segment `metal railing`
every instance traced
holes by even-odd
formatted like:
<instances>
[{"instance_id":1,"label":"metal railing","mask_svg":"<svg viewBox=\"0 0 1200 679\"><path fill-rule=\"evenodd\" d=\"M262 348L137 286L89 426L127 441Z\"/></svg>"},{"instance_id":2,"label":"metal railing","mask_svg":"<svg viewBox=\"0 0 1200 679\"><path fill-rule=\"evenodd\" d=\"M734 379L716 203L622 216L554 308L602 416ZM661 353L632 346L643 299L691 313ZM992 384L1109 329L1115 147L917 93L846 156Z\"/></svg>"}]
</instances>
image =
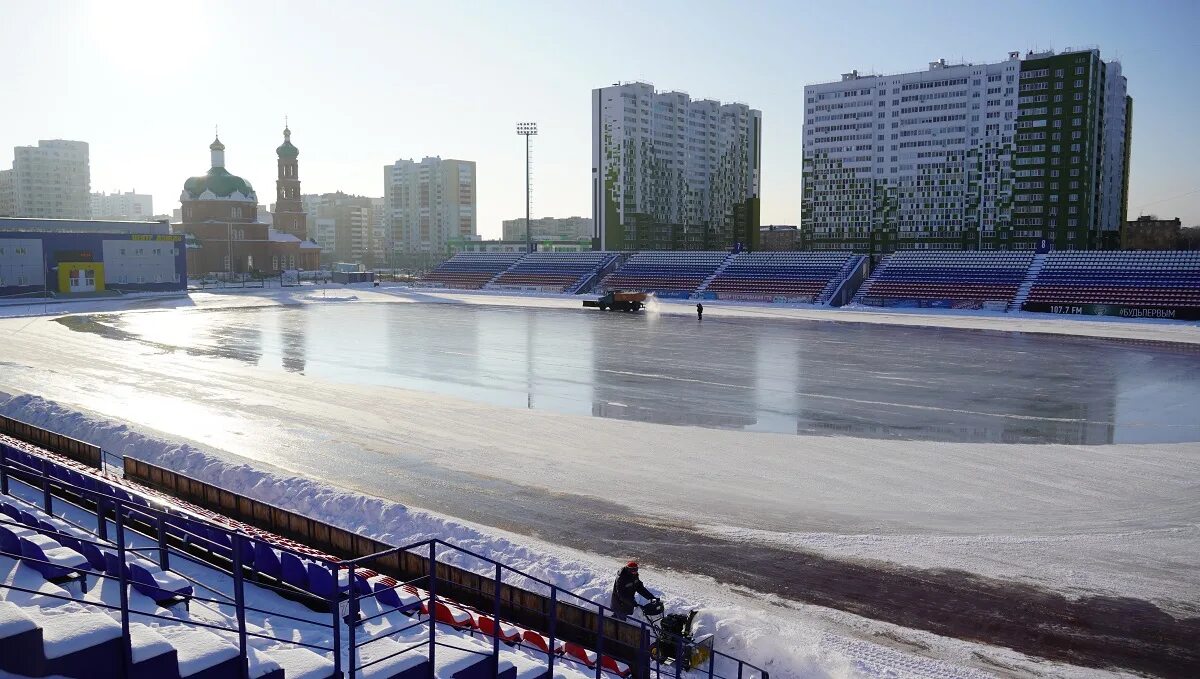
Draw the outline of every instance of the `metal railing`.
<instances>
[{"instance_id":1,"label":"metal railing","mask_svg":"<svg viewBox=\"0 0 1200 679\"><path fill-rule=\"evenodd\" d=\"M556 664L571 663L594 672L597 679L607 674L641 679L688 676L715 679L770 679L767 670L713 649L711 639L701 644L638 620L617 615L611 608L483 555L434 538L344 561L324 560L317 566L329 569L333 593L325 598L281 581L274 582L242 562L249 535L191 515L182 517L203 524L208 536L188 529L178 513L129 500L126 492L108 484L109 493L68 482L51 474L56 463L27 451L19 451L41 463L37 465L23 463L0 444L0 494L9 496L13 479L28 487L27 494L39 494L37 501L21 500L62 521L53 509L58 501L95 515L96 528L75 527L96 539L36 527L41 533L115 554L119 565L140 558L183 577L194 587L190 601L217 611L227 624L214 624L133 610L129 601L130 578L124 565L115 574L86 568L75 569L82 576L119 581L120 605L88 600L83 604L120 613L126 670L133 656L128 626L133 619L151 618L208 629L237 639L243 674L247 671L248 639L265 639L312 650L332 658L335 678L345 673L352 679L368 668L408 652L422 655L433 677L439 648L452 648L490 658L493 674L498 673L503 651L513 646L532 652L528 657L544 657L550 675ZM248 576L254 586L329 612L328 622L300 617L249 605L244 597ZM250 629L247 614L291 620L308 626L308 632L333 641L327 644L283 638ZM372 585L365 576L378 574L371 564L396 561L404 554L424 560L424 574L389 586ZM407 637L403 648L380 657L360 660L360 650L387 638ZM228 576L227 587L180 572L172 563L190 564ZM453 606L471 616L452 634L444 623ZM380 589L407 593L400 606L384 605L379 597ZM707 650L705 667L690 667L695 647ZM505 631L523 626L537 634L515 636ZM33 563L49 563L2 551L3 555ZM146 540L144 547L128 543L131 533ZM382 619L390 623L386 630L368 628ZM477 637L491 641L490 648L465 639ZM291 553L310 563L319 561L310 554ZM20 587L0 584L0 588L30 592ZM490 635L481 627L480 620L490 622ZM291 551L274 543L271 548L281 553ZM218 531L224 544L215 540L211 531ZM379 610L364 616L364 606ZM109 539L110 523L116 535Z\"/></svg>"},{"instance_id":2,"label":"metal railing","mask_svg":"<svg viewBox=\"0 0 1200 679\"><path fill-rule=\"evenodd\" d=\"M71 567L85 586L88 578L117 581L119 588L119 606L94 598L73 597L25 588L12 583L0 583L0 588L77 603L87 607L119 613L122 632L122 676L129 676L133 662L130 622L141 620L158 620L212 631L231 640L236 635L242 678L248 675L248 644L252 637L337 656L337 644L327 645L264 633L271 625L254 626L264 631L251 630L247 622L247 612L294 621L309 626L307 631L324 637L330 629L336 641L336 604L333 623L303 618L277 610L261 609L245 604L246 571L241 562L241 541L248 538L235 531L227 531L233 546L228 570L215 565L212 560L199 558L195 552L215 553L219 545L208 536L197 534L172 521L170 512L129 501L121 497L65 482L50 475L45 464L40 469L13 459L0 446L0 495L14 497L12 482L16 480L35 492L41 490L40 503L16 499L77 530L71 532L15 522L0 514L0 525L28 528L79 551L88 544L102 554L115 556L115 573L92 567ZM184 578L193 588L193 593L183 598L187 606L202 605L214 612L217 620L225 619L225 625L137 610L130 605L129 586L133 584L130 564L145 567L147 563ZM201 580L170 566L179 560L229 576L229 592L218 587L211 579ZM55 513L55 503L63 503L96 515L97 528L87 529ZM32 565L61 566L0 548L0 554ZM255 587L295 596L292 591L255 578ZM138 535L152 544L136 546ZM113 528L113 538L109 539L109 523ZM82 537L84 532L97 537Z\"/></svg>"},{"instance_id":3,"label":"metal railing","mask_svg":"<svg viewBox=\"0 0 1200 679\"><path fill-rule=\"evenodd\" d=\"M552 676L556 661L586 665L600 679L605 675L660 678L690 676L711 679L769 679L769 671L713 648L711 637L705 644L706 666L685 668L685 660L697 644L691 638L661 630L642 620L619 615L608 606L575 594L552 583L470 550L433 538L336 564L338 570L347 569L349 575L361 566L395 554L412 553L422 554L428 564L425 575L384 589L415 591L417 599L366 617L361 615L363 602L371 598L378 602L378 590L360 594L351 586L347 597L348 647L350 662L347 668L349 678L354 679L359 671L395 656L424 648L432 673L439 645L480 654L478 649L463 648L445 640L439 641L438 624L439 605L445 600L473 617L483 616L490 619L491 634L484 633L477 624L462 623L461 630L471 629L490 641L493 675L498 675L502 644L546 653L547 676ZM545 617L545 650L524 637L512 638L504 632L505 620L501 618L502 602L506 574L522 579L524 586L534 585L549 593L550 610L531 610L532 615ZM492 601L491 611L439 598L438 566L454 557L464 558L491 572L492 591L488 594ZM428 639L385 657L357 665L357 650L385 638L394 637L423 624L428 624ZM390 613L411 614L415 606L423 609L428 620L379 633L362 630L366 624ZM605 649L609 646L628 646L628 635L620 637L612 633L617 619L636 628L635 662L623 668ZM595 629L583 629L578 626L578 617L560 616L560 604L573 601L597 612ZM576 656L562 637L579 638L590 635L591 644L576 646Z\"/></svg>"}]
</instances>

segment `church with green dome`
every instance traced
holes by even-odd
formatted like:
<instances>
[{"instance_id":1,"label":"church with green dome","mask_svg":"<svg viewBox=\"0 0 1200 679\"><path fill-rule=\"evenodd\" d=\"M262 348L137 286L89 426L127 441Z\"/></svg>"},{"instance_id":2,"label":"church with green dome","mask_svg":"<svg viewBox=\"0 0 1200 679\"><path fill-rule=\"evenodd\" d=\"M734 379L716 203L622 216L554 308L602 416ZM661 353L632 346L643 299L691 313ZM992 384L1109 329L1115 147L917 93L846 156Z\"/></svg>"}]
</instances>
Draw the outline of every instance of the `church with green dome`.
<instances>
[{"instance_id":1,"label":"church with green dome","mask_svg":"<svg viewBox=\"0 0 1200 679\"><path fill-rule=\"evenodd\" d=\"M211 168L205 173L185 180L180 199L182 210L181 230L191 237L188 253L188 271L193 275L214 273L275 275L284 270L313 270L319 268L320 247L306 237L306 219L300 198L300 184L298 176L298 148L290 141L291 129L284 129L284 143L276 149L278 160L277 200L273 222L259 219L258 195L249 181L230 172L225 166L225 146L218 137L210 145Z\"/></svg>"}]
</instances>

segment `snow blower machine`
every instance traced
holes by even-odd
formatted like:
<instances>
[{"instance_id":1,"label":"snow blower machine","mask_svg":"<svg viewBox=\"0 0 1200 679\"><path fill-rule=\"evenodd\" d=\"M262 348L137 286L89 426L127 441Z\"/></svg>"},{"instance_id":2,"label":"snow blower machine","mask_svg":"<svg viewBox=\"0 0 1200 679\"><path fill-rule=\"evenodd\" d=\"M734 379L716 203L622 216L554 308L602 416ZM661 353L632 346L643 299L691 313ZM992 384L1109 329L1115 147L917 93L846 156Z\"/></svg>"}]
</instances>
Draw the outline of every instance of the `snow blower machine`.
<instances>
[{"instance_id":1,"label":"snow blower machine","mask_svg":"<svg viewBox=\"0 0 1200 679\"><path fill-rule=\"evenodd\" d=\"M712 634L695 637L692 631L692 624L698 611L692 610L687 614L677 613L665 614L664 606L660 600L654 599L641 606L642 612L650 626L653 638L650 649L651 658L661 664L677 664L685 671L700 667L707 663L712 653L713 639Z\"/></svg>"},{"instance_id":2,"label":"snow blower machine","mask_svg":"<svg viewBox=\"0 0 1200 679\"><path fill-rule=\"evenodd\" d=\"M606 293L597 300L583 300L583 307L598 308L602 311L612 310L627 311L638 311L642 309L647 298L647 292L613 290Z\"/></svg>"}]
</instances>

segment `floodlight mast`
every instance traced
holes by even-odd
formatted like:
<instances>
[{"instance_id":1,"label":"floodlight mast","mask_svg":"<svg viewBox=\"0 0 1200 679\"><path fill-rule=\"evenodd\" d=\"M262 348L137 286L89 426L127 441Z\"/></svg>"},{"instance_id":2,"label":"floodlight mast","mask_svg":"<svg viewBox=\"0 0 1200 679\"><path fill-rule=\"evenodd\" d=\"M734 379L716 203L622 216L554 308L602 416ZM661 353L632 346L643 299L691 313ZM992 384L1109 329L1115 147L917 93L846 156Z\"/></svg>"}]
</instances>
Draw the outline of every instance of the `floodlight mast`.
<instances>
[{"instance_id":1,"label":"floodlight mast","mask_svg":"<svg viewBox=\"0 0 1200 679\"><path fill-rule=\"evenodd\" d=\"M517 123L516 129L517 134L525 137L526 147L526 253L533 253L532 236L531 211L531 184L530 161L530 137L537 134L537 124L534 122Z\"/></svg>"}]
</instances>

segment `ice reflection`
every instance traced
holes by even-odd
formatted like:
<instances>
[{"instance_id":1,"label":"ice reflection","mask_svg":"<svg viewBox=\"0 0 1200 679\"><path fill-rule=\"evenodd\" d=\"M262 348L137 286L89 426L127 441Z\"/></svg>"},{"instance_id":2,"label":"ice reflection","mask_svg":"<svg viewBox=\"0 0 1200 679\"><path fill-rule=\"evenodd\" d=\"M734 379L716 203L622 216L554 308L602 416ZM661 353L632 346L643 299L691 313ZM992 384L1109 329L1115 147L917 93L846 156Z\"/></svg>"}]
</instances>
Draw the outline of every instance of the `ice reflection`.
<instances>
[{"instance_id":1,"label":"ice reflection","mask_svg":"<svg viewBox=\"0 0 1200 679\"><path fill-rule=\"evenodd\" d=\"M694 318L492 306L412 304L353 304L207 312L175 311L117 316L114 337L137 339L340 382L393 386L453 396L495 405L679 425L891 439L1088 444L1200 440L1200 428L1187 406L1200 401L1200 352L1185 347L1076 338L877 325L709 318L700 325ZM72 329L100 333L99 325L76 322ZM192 331L182 338L178 327Z\"/></svg>"}]
</instances>

